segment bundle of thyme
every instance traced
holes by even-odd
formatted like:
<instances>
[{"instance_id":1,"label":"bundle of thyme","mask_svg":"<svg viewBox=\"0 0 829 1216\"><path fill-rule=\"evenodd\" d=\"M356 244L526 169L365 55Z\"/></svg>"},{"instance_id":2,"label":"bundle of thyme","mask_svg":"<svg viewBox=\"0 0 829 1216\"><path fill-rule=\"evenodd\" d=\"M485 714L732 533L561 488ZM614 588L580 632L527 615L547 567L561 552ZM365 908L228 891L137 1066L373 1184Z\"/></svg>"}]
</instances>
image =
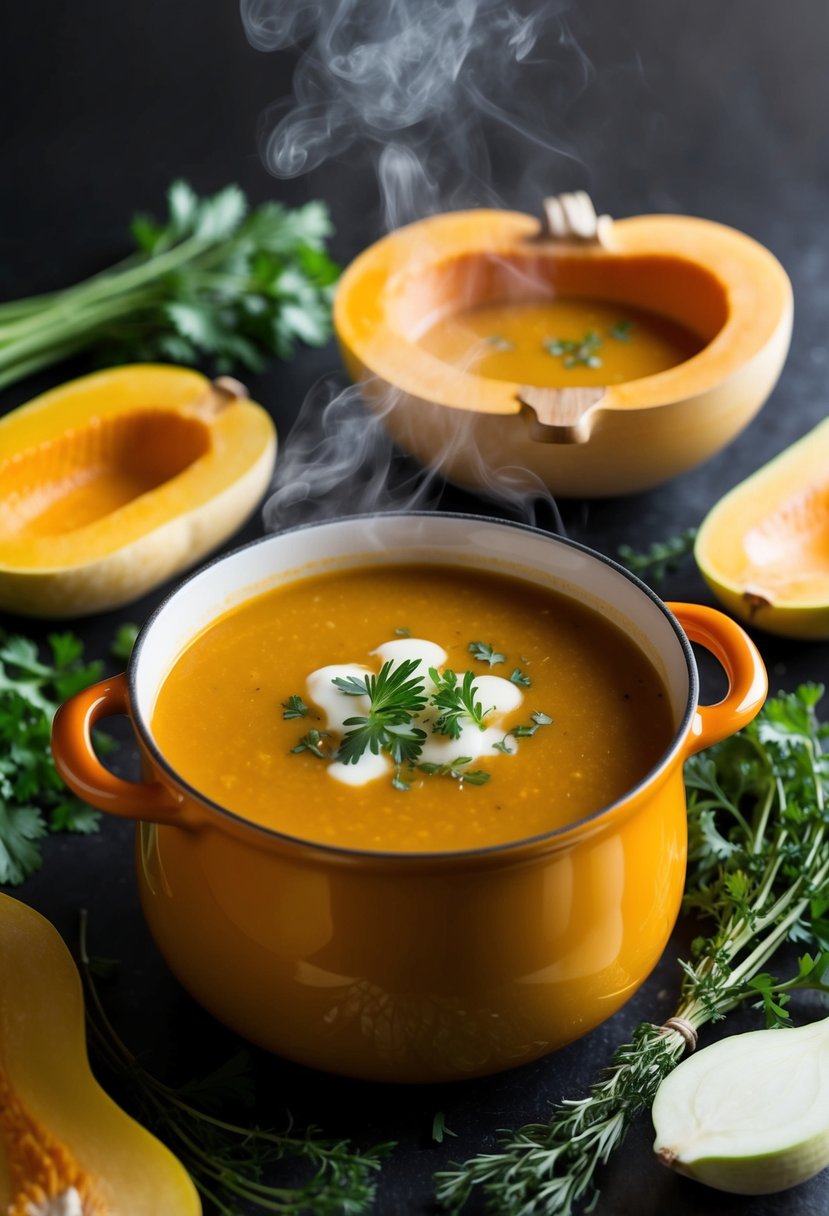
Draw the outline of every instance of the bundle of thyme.
<instances>
[{"instance_id":1,"label":"bundle of thyme","mask_svg":"<svg viewBox=\"0 0 829 1216\"><path fill-rule=\"evenodd\" d=\"M818 722L815 709L824 689L810 684L769 700L757 719L738 734L688 761L684 773L689 796L689 865L685 909L699 917L708 931L693 942L690 960L681 963L683 978L674 1017L697 1030L748 1000L764 1010L767 1026L787 1024L789 993L798 988L829 992L829 825L825 803L829 769L820 744L829 727ZM634 1118L650 1106L660 1082L681 1059L686 1042L677 1030L641 1023L629 1043L617 1049L606 1072L584 1098L559 1103L549 1123L533 1124L505 1136L496 1151L475 1157L436 1178L438 1197L450 1212L459 1212L476 1189L483 1191L488 1210L503 1216L566 1216L590 1209L598 1197L597 1170L621 1144ZM787 942L806 947L795 973L781 980L763 970L772 956Z\"/></svg>"},{"instance_id":2,"label":"bundle of thyme","mask_svg":"<svg viewBox=\"0 0 829 1216\"><path fill-rule=\"evenodd\" d=\"M92 1049L108 1071L128 1083L133 1112L179 1159L189 1173L209 1213L219 1216L240 1216L241 1212L279 1213L283 1216L367 1216L373 1209L380 1163L395 1145L388 1142L360 1152L347 1141L323 1138L315 1126L296 1132L288 1115L284 1132L234 1124L219 1114L229 1103L252 1105L253 1092L244 1051L211 1073L176 1087L166 1084L149 1072L121 1039L107 1015L97 987L96 976L111 973L114 963L90 958L87 946L87 917L81 913L80 960L86 994L87 1028ZM297 1162L305 1168L306 1182L293 1186L276 1184L267 1177L278 1163Z\"/></svg>"}]
</instances>

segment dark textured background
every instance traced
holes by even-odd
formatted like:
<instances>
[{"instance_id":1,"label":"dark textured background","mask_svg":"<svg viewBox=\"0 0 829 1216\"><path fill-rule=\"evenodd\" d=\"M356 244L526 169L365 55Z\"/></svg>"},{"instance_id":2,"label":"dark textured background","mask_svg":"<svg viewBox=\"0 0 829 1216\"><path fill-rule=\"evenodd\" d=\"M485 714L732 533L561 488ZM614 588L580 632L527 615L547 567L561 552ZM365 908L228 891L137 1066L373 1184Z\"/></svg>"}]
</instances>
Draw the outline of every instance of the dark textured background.
<instances>
[{"instance_id":1,"label":"dark textured background","mask_svg":"<svg viewBox=\"0 0 829 1216\"><path fill-rule=\"evenodd\" d=\"M518 138L492 131L494 189L507 205L534 209L538 193L587 186L600 208L618 216L658 210L698 214L738 226L769 246L785 264L795 285L796 317L792 350L778 388L758 418L728 450L666 487L624 500L562 504L571 536L612 555L623 541L638 547L697 523L722 493L820 420L825 412L829 314L826 231L828 195L826 56L829 10L823 5L762 0L631 0L623 6L585 0L570 7L569 25L581 51L550 71L549 128L563 150L558 156ZM3 7L2 19L0 241L0 298L62 286L124 255L127 221L134 210L161 210L166 185L180 175L205 192L236 180L254 201L322 196L330 201L337 228L333 252L345 262L380 231L377 192L368 156L358 148L305 179L289 183L272 180L261 165L256 138L263 112L290 91L293 55L256 53L246 42L236 5L226 0L171 4L158 0L77 0ZM428 1213L434 1169L494 1144L496 1130L544 1117L549 1101L582 1094L596 1070L641 1017L658 1021L670 1012L684 938L680 930L655 975L623 1011L587 1038L543 1062L490 1079L427 1090L373 1087L317 1075L255 1052L261 1120L280 1124L286 1110L365 1143L394 1136L401 1146L384 1170L378 1213ZM92 951L122 959L121 977L106 996L124 1037L166 1075L180 1077L220 1062L238 1042L191 1003L164 968L143 926L132 881L132 827L109 821L97 837L46 841L44 869L17 893L45 913L74 942L78 908L90 908ZM829 1176L787 1194L753 1199L724 1196L673 1177L652 1161L650 1125L642 1119L605 1173L599 1216L700 1216L817 1216L829 1210ZM270 407L284 438L310 384L338 364L334 348L308 353L251 381L252 395ZM775 690L829 675L827 644L799 644L757 635ZM121 612L79 624L91 654L102 654L118 620L141 620L165 591ZM1 413L85 367L80 362L2 392ZM660 588L666 598L712 600L688 563ZM440 1109L458 1138L431 1144L432 1117ZM755 1014L730 1017L733 1030L756 1025ZM474 506L462 494L448 494L447 505ZM259 533L255 520L242 537Z\"/></svg>"}]
</instances>

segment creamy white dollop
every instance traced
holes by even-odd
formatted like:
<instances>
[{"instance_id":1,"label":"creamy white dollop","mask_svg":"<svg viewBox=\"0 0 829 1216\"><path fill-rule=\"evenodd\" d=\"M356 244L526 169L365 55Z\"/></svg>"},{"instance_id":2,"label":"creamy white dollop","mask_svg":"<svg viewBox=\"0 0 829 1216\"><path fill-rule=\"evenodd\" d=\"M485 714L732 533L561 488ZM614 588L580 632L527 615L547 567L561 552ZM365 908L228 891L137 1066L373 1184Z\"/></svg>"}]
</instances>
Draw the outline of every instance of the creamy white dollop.
<instances>
[{"instance_id":1,"label":"creamy white dollop","mask_svg":"<svg viewBox=\"0 0 829 1216\"><path fill-rule=\"evenodd\" d=\"M460 756L469 757L473 761L484 756L515 754L519 746L512 735L507 742L508 752L501 751L496 747L504 738L503 718L523 704L523 694L518 686L505 678L489 674L475 675L476 700L487 711L483 730L473 722L461 719L461 734L455 739L431 731L438 712L428 706L414 724L425 731L427 736L418 760L439 765L451 763ZM355 677L361 680L375 669L360 663L329 664L312 672L307 679L307 695L325 715L325 730L341 738L349 729L344 719L369 713L370 697L343 693L333 682L337 678ZM422 676L427 697L434 693L436 686L427 673L433 667L441 674L448 657L446 651L434 641L416 638L398 638L384 643L370 653L379 657L380 665L390 661L396 666L408 660L416 660L418 665L411 678ZM345 764L335 759L328 764L328 775L346 784L358 786L391 774L395 766L385 753L376 755L366 749L356 763Z\"/></svg>"}]
</instances>

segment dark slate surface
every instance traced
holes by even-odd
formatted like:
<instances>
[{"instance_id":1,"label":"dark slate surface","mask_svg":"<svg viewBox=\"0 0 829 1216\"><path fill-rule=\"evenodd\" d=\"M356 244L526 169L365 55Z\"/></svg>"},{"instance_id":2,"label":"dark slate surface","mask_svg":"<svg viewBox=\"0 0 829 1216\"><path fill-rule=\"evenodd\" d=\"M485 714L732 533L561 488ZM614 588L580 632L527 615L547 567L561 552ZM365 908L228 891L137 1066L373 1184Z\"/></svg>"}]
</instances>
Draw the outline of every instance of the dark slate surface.
<instances>
[{"instance_id":1,"label":"dark slate surface","mask_svg":"<svg viewBox=\"0 0 829 1216\"><path fill-rule=\"evenodd\" d=\"M782 260L795 283L796 319L791 353L778 388L760 415L729 449L666 487L626 499L561 504L569 535L611 555L622 542L639 547L695 524L724 492L824 417L829 360L826 216L829 212L825 55L829 11L818 4L781 6L769 0L630 1L624 7L590 0L567 9L568 41L560 42L541 96L537 74L524 92L545 113L550 149L492 128L493 192L508 205L533 209L540 192L587 185L601 208L617 215L667 210L702 215L740 227L768 245ZM123 255L125 223L133 210L159 208L168 181L184 175L203 191L237 180L255 201L326 196L337 221L335 252L345 262L382 229L370 157L358 146L306 179L275 182L261 166L256 135L266 108L289 93L294 54L263 55L247 45L236 6L220 0L196 4L75 2L65 6L6 5L0 23L3 42L0 296L11 298L63 285ZM362 1142L394 1137L401 1145L385 1169L377 1212L414 1214L432 1211L430 1175L447 1162L493 1146L497 1129L544 1117L550 1101L579 1094L639 1019L661 1020L670 1010L686 934L679 930L655 974L622 1012L589 1036L549 1059L491 1079L425 1090L370 1086L318 1075L255 1052L261 1120L280 1123L286 1111ZM108 820L97 837L48 839L43 870L16 893L49 916L70 942L75 940L78 908L90 909L92 950L123 960L121 978L108 994L112 1015L128 1040L166 1074L177 1078L219 1062L239 1044L189 1001L163 966L146 932L135 897L131 825ZM673 1177L650 1157L650 1124L642 1119L605 1173L599 1216L821 1216L829 1207L829 1177L823 1176L789 1194L758 1198L727 1197ZM303 354L251 381L252 394L271 408L284 439L311 383L338 366L334 348ZM829 676L828 646L757 636L775 689ZM142 620L167 588L127 609L77 624L91 654L103 654L119 620ZM78 363L6 390L0 397L3 412L86 366ZM660 588L666 598L713 601L690 563ZM430 1139L433 1114L440 1109L457 1137L437 1147ZM450 490L444 504L482 510L470 497ZM757 1025L752 1014L736 1014L727 1023L734 1031ZM9 626L42 633L38 626L11 620ZM257 520L237 540L259 534ZM498 44L491 58L497 85Z\"/></svg>"}]
</instances>

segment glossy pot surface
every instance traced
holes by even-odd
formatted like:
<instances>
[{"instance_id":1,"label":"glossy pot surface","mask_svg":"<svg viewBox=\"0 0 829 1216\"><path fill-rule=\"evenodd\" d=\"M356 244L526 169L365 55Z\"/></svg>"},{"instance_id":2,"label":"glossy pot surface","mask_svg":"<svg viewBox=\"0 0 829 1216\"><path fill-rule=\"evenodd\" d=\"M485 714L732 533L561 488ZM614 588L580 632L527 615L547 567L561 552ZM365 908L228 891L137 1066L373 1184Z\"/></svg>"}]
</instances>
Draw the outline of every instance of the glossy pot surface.
<instances>
[{"instance_id":1,"label":"glossy pot surface","mask_svg":"<svg viewBox=\"0 0 829 1216\"><path fill-rule=\"evenodd\" d=\"M533 1059L578 1037L611 1015L648 976L668 940L679 906L685 873L686 827L682 763L689 754L737 730L756 714L766 694L765 669L751 641L733 621L712 609L689 605L667 606L627 572L587 549L523 526L466 516L404 514L339 520L283 532L221 558L181 585L142 629L127 675L103 682L70 698L55 719L53 742L58 769L79 796L109 812L138 819L137 870L141 901L156 942L173 970L198 1001L237 1032L268 1049L317 1068L371 1079L428 1082L487 1074ZM675 728L670 747L644 779L621 800L578 823L533 839L471 852L386 855L317 845L256 826L207 799L174 772L153 738L151 719L157 690L183 646L226 609L272 587L323 571L402 559L502 571L575 596L625 629L655 664L669 692ZM148 779L141 784L119 780L102 767L89 747L89 730L96 721L115 712L131 715ZM726 669L730 691L717 706L698 707L696 667L688 638L710 649Z\"/></svg>"}]
</instances>

